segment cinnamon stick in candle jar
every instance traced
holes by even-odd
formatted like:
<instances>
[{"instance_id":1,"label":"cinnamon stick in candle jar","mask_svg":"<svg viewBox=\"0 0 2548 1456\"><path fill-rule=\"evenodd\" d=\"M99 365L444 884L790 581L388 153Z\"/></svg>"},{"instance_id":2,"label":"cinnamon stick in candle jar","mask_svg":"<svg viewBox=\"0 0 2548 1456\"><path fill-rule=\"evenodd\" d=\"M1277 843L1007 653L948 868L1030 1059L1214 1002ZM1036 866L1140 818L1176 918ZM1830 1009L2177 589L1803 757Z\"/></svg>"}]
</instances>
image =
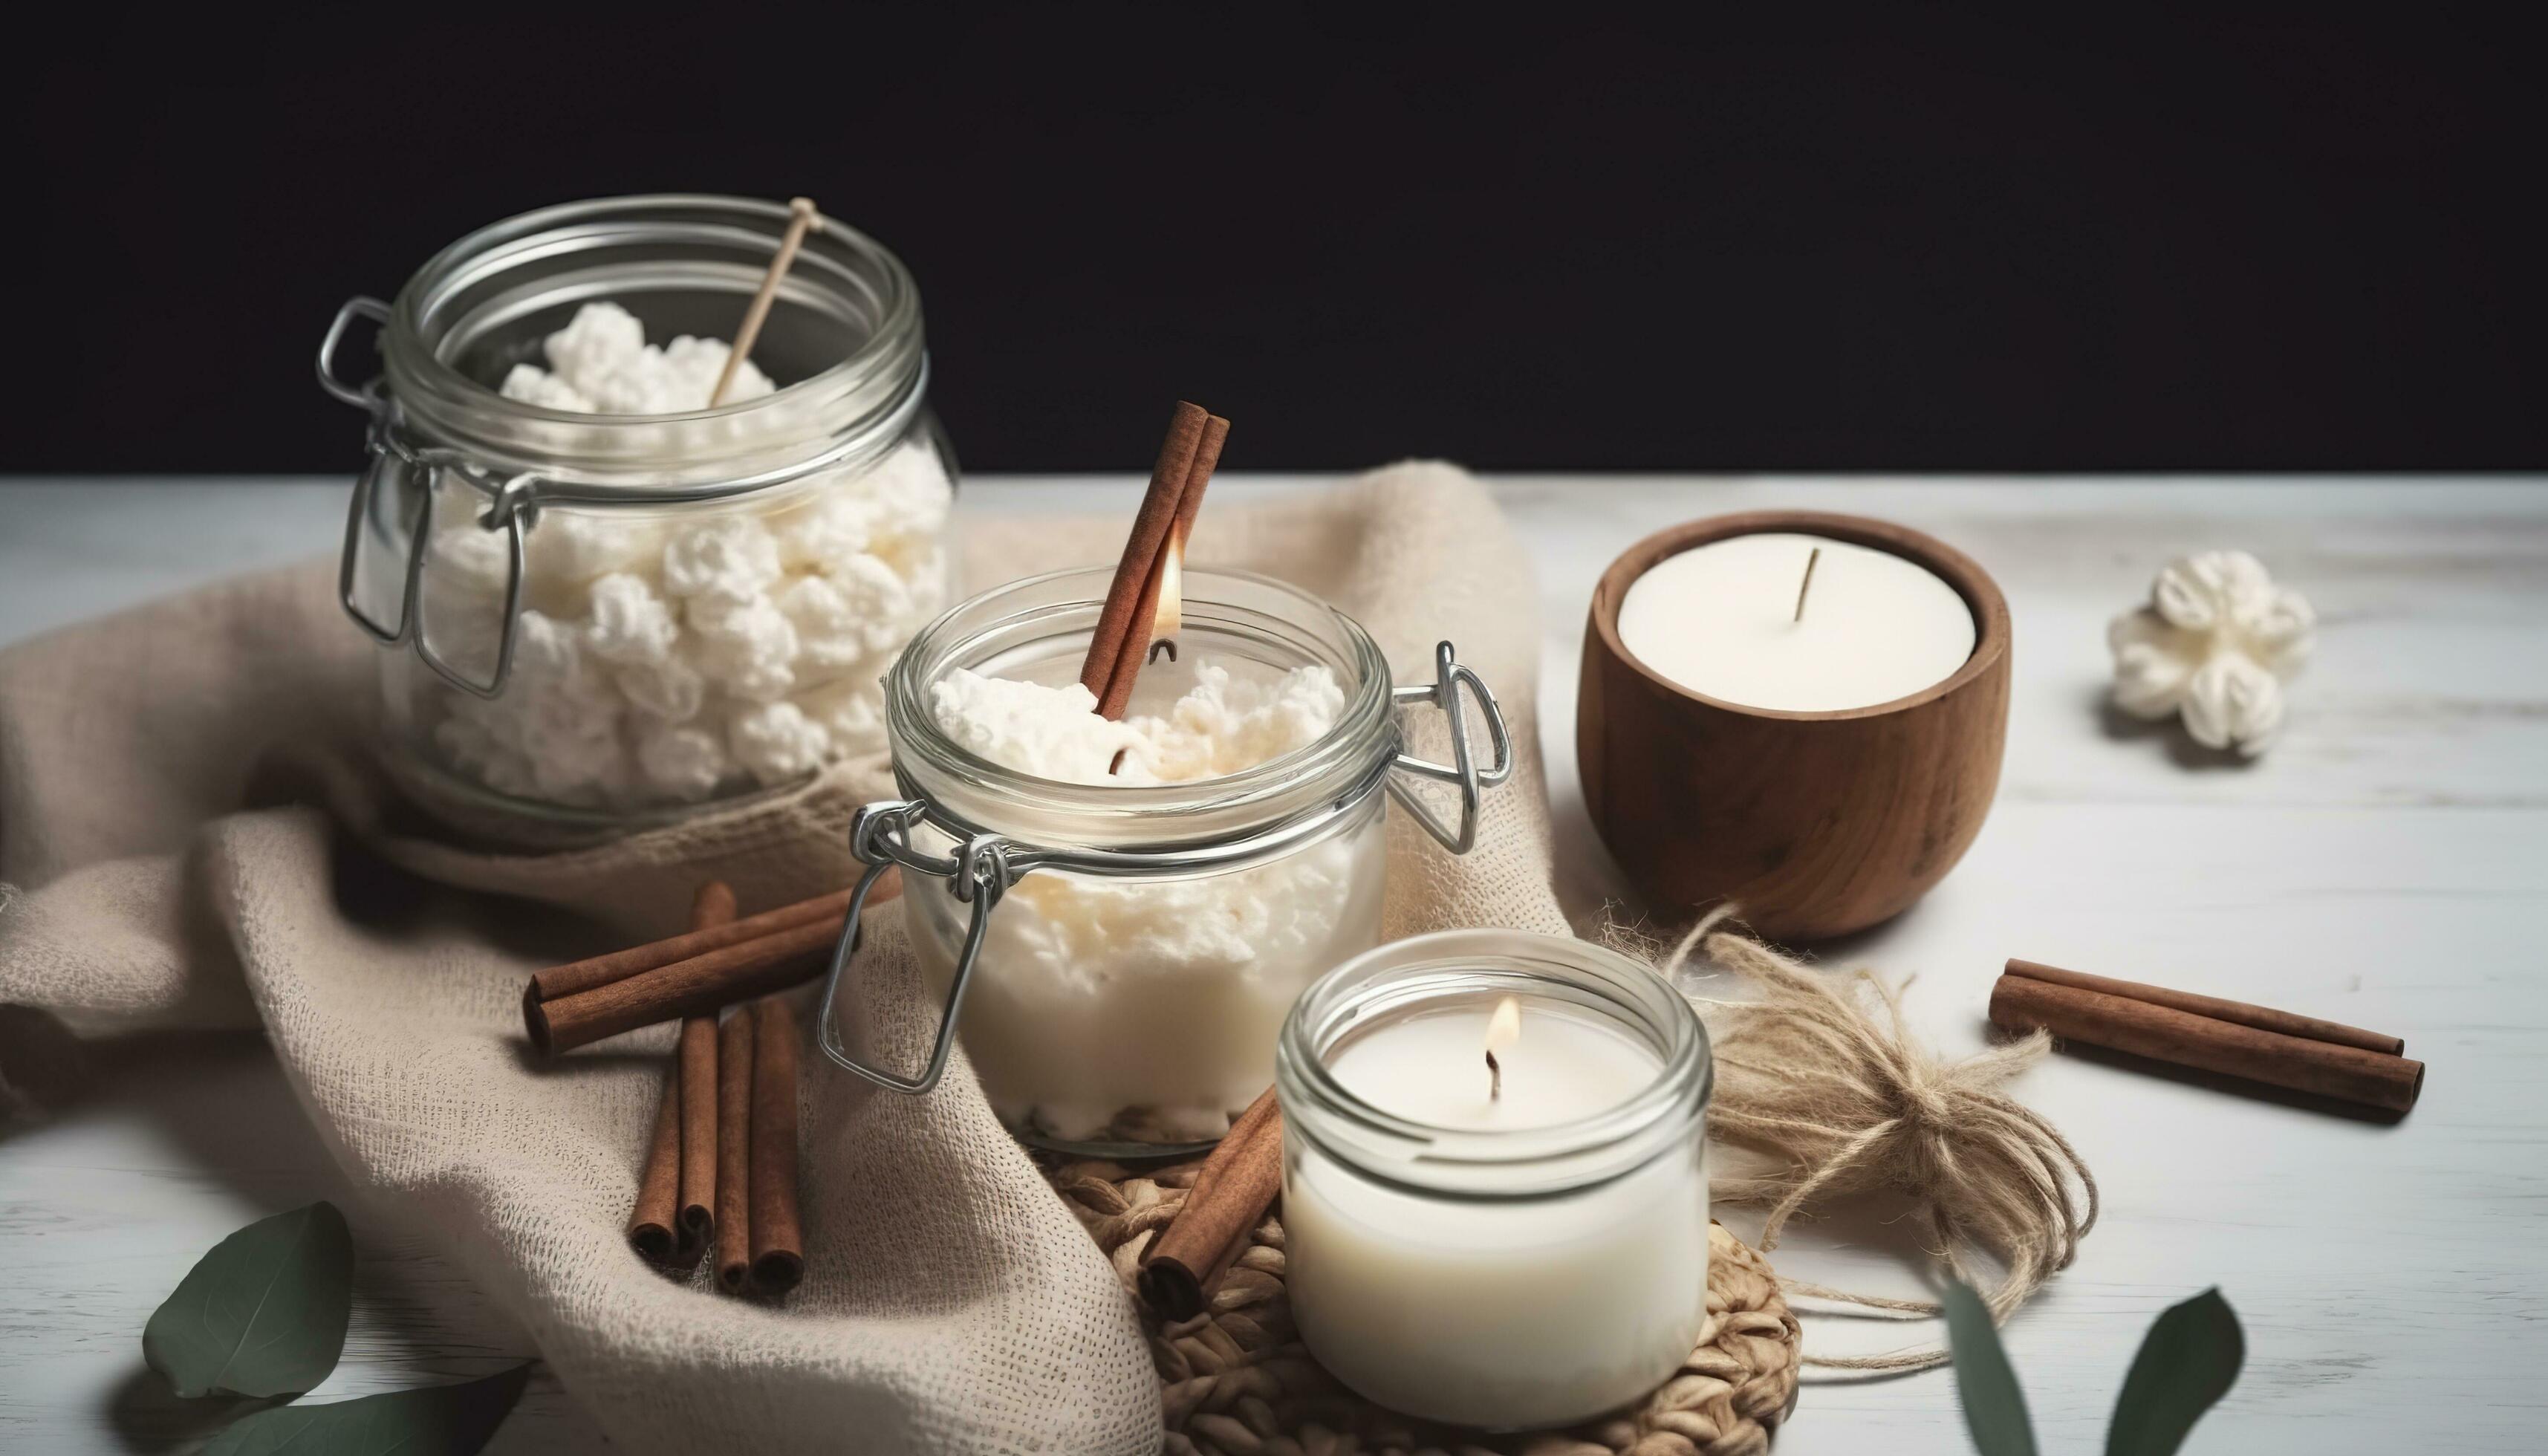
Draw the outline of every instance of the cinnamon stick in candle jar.
<instances>
[{"instance_id":1,"label":"cinnamon stick in candle jar","mask_svg":"<svg viewBox=\"0 0 2548 1456\"><path fill-rule=\"evenodd\" d=\"M1219 415L1207 415L1199 443L1178 492L1170 527L1142 583L1131 620L1106 687L1100 693L1100 715L1119 720L1125 715L1140 670L1151 660L1151 639L1166 620L1172 632L1182 617L1182 564L1186 543L1227 439L1230 421ZM1166 644L1174 661L1172 640Z\"/></svg>"},{"instance_id":2,"label":"cinnamon stick in candle jar","mask_svg":"<svg viewBox=\"0 0 2548 1456\"><path fill-rule=\"evenodd\" d=\"M1229 421L1188 402L1180 402L1104 601L1083 664L1081 682L1098 700L1098 712L1109 719L1120 719L1127 708L1169 590L1176 590L1173 578L1181 572L1182 549L1227 437Z\"/></svg>"}]
</instances>

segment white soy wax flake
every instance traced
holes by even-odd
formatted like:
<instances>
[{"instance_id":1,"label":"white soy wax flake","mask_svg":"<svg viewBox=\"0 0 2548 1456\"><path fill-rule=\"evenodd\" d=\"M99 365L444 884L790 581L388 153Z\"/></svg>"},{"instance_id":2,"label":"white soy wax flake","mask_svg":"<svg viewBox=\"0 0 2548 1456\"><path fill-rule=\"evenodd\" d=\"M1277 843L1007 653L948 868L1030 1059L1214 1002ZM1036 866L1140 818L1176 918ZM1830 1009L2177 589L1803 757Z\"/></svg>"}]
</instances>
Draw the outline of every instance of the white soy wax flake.
<instances>
[{"instance_id":1,"label":"white soy wax flake","mask_svg":"<svg viewBox=\"0 0 2548 1456\"><path fill-rule=\"evenodd\" d=\"M693 597L684 614L697 635L696 662L703 675L737 696L754 701L770 701L785 696L795 683L793 666L800 645L794 624L766 595L739 600L714 596Z\"/></svg>"},{"instance_id":2,"label":"white soy wax flake","mask_svg":"<svg viewBox=\"0 0 2548 1456\"><path fill-rule=\"evenodd\" d=\"M641 577L625 574L612 574L593 582L591 592L591 620L586 630L586 647L594 657L613 664L641 666L669 661L682 633L671 606Z\"/></svg>"},{"instance_id":3,"label":"white soy wax flake","mask_svg":"<svg viewBox=\"0 0 2548 1456\"><path fill-rule=\"evenodd\" d=\"M693 726L667 725L641 730L637 742L637 759L646 786L676 800L693 802L711 795L733 771L733 765L719 736Z\"/></svg>"},{"instance_id":4,"label":"white soy wax flake","mask_svg":"<svg viewBox=\"0 0 2548 1456\"><path fill-rule=\"evenodd\" d=\"M622 667L613 676L614 683L638 712L667 723L685 722L699 714L709 689L706 678L682 656L669 655L662 660Z\"/></svg>"},{"instance_id":5,"label":"white soy wax flake","mask_svg":"<svg viewBox=\"0 0 2548 1456\"><path fill-rule=\"evenodd\" d=\"M729 747L736 761L765 784L785 781L821 766L830 745L826 731L793 702L777 701L747 708L736 715L729 730Z\"/></svg>"},{"instance_id":6,"label":"white soy wax flake","mask_svg":"<svg viewBox=\"0 0 2548 1456\"><path fill-rule=\"evenodd\" d=\"M663 552L663 572L666 591L677 597L709 596L740 602L760 595L782 573L775 542L767 527L752 517L728 514L677 531Z\"/></svg>"},{"instance_id":7,"label":"white soy wax flake","mask_svg":"<svg viewBox=\"0 0 2548 1456\"><path fill-rule=\"evenodd\" d=\"M947 522L953 486L935 449L911 438L881 456L756 501L691 518L675 509L548 507L529 523L515 672L492 703L452 689L436 692L428 734L445 768L502 793L614 809L698 799L796 778L825 760L882 751L881 678L903 641L948 601L947 555L938 537ZM505 376L501 393L528 403L592 414L700 410L729 351L719 340L682 338L652 348L634 315L606 302L588 306L543 345L548 369L524 363ZM472 678L492 675L510 564L509 535L478 523L489 502L479 491L447 486L434 495L423 596L435 650ZM729 396L741 401L773 393L773 383L746 361Z\"/></svg>"},{"instance_id":8,"label":"white soy wax flake","mask_svg":"<svg viewBox=\"0 0 2548 1456\"><path fill-rule=\"evenodd\" d=\"M704 410L731 351L725 341L682 335L661 348L645 343L643 323L617 304L602 302L582 306L565 328L548 336L542 347L551 369L517 363L500 386L506 398L573 412L612 414L663 414ZM733 404L770 395L775 386L748 358L739 368L724 403Z\"/></svg>"}]
</instances>

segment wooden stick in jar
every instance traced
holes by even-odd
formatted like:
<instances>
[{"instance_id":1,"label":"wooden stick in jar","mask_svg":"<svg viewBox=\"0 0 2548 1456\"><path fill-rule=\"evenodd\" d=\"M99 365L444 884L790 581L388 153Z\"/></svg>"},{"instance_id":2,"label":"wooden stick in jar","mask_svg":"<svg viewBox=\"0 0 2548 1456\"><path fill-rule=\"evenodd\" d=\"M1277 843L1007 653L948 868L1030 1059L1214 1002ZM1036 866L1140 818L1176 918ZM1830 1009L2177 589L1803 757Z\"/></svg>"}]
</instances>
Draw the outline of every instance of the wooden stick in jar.
<instances>
[{"instance_id":1,"label":"wooden stick in jar","mask_svg":"<svg viewBox=\"0 0 2548 1456\"><path fill-rule=\"evenodd\" d=\"M748 309L731 346L729 356L708 399L708 408L721 406L737 372L752 351L780 285L793 262L807 233L821 227L820 216L811 200L801 196L789 200L790 220L769 269Z\"/></svg>"}]
</instances>

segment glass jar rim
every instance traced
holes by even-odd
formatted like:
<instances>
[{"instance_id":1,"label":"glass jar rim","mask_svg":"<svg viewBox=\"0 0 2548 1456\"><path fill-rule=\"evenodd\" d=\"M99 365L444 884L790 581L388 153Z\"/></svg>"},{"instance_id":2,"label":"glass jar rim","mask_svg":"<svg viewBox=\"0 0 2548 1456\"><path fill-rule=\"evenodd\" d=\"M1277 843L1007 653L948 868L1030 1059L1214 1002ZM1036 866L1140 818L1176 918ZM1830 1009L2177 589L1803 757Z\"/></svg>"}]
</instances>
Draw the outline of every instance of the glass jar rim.
<instances>
[{"instance_id":1,"label":"glass jar rim","mask_svg":"<svg viewBox=\"0 0 2548 1456\"><path fill-rule=\"evenodd\" d=\"M669 193L588 199L527 211L479 228L438 250L399 289L382 342L390 394L404 415L424 429L488 457L545 466L557 457L598 473L663 465L668 432L683 443L679 464L710 466L826 443L826 455L859 456L842 443L890 443L922 406L927 370L919 293L907 266L876 239L828 216L806 238L778 296L782 302L828 302L847 310L872 299L875 309L858 345L823 368L767 395L694 410L654 413L592 413L514 400L449 360L450 327L433 322L441 307L462 291L525 266L553 262L576 251L674 236L755 258L748 278L728 267L719 282L748 298L792 216L785 204L758 198ZM497 433L507 427L575 432L577 451L522 451ZM600 301L615 296L607 282L591 278L538 303ZM660 262L602 264L627 279L667 279L676 265ZM795 436L756 435L746 424L801 419ZM836 273L867 284L860 298L823 282ZM501 317L530 313L534 304L517 300ZM705 288L712 280L704 271L687 282Z\"/></svg>"},{"instance_id":2,"label":"glass jar rim","mask_svg":"<svg viewBox=\"0 0 2548 1456\"><path fill-rule=\"evenodd\" d=\"M1039 776L996 764L958 743L940 726L929 703L930 688L954 668L973 666L961 658L1000 636L1036 632L1084 645L1083 626L1092 626L1115 568L1075 567L1011 582L961 601L921 630L901 652L886 679L886 715L896 774L906 794L931 801L936 814L951 782L993 803L1066 818L1089 831L1082 842L1119 846L1183 845L1258 832L1302 814L1348 810L1379 789L1400 748L1390 668L1375 640L1349 614L1292 584L1251 572L1188 566L1183 573L1185 638L1192 639L1282 608L1296 627L1332 629L1330 667L1349 670L1344 705L1335 722L1309 744L1229 775L1143 785L1084 784ZM981 826L1007 834L1011 825Z\"/></svg>"},{"instance_id":3,"label":"glass jar rim","mask_svg":"<svg viewBox=\"0 0 2548 1456\"><path fill-rule=\"evenodd\" d=\"M1394 941L1336 966L1301 996L1286 1019L1276 1049L1276 1085L1289 1130L1359 1175L1410 1189L1476 1200L1524 1199L1575 1191L1625 1175L1699 1137L1713 1088L1713 1056L1706 1031L1689 1002L1653 968L1622 955L1575 938L1502 929L1461 929ZM1522 1129L1455 1129L1432 1125L1380 1108L1354 1093L1329 1069L1324 1054L1345 1037L1455 997L1466 1000L1492 993L1531 994L1603 1016L1651 1046L1661 1062L1652 1083L1625 1101L1580 1118Z\"/></svg>"}]
</instances>

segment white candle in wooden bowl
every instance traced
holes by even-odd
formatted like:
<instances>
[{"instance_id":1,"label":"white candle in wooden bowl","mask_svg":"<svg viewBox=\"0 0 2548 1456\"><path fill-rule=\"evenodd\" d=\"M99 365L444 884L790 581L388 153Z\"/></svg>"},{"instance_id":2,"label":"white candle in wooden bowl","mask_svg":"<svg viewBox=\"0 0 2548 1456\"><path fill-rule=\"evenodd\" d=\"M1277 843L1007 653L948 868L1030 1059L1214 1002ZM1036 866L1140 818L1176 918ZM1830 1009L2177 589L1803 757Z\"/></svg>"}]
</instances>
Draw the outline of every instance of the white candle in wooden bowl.
<instances>
[{"instance_id":1,"label":"white candle in wooden bowl","mask_svg":"<svg viewBox=\"0 0 2548 1456\"><path fill-rule=\"evenodd\" d=\"M1629 588L1620 605L1617 628L1621 643L1657 674L1684 687L1727 702L1783 711L1826 711L1867 707L1913 694L1955 674L1972 656L1977 634L1972 612L1953 586L1925 567L1898 555L1831 537L1791 532L1759 532L1701 543L1656 563Z\"/></svg>"},{"instance_id":2,"label":"white candle in wooden bowl","mask_svg":"<svg viewBox=\"0 0 2548 1456\"><path fill-rule=\"evenodd\" d=\"M1303 1338L1327 1371L1364 1396L1412 1415L1496 1429L1569 1424L1637 1401L1671 1376L1691 1350L1704 1322L1708 1210L1700 1129L1710 1078L1704 1034L1685 1002L1645 966L1578 941L1496 931L1457 931L1397 943L1350 961L1307 992L1286 1027L1276 1068L1286 1127L1284 1210L1289 1290ZM1502 1076L1499 1096L1484 1055L1493 1045Z\"/></svg>"}]
</instances>

